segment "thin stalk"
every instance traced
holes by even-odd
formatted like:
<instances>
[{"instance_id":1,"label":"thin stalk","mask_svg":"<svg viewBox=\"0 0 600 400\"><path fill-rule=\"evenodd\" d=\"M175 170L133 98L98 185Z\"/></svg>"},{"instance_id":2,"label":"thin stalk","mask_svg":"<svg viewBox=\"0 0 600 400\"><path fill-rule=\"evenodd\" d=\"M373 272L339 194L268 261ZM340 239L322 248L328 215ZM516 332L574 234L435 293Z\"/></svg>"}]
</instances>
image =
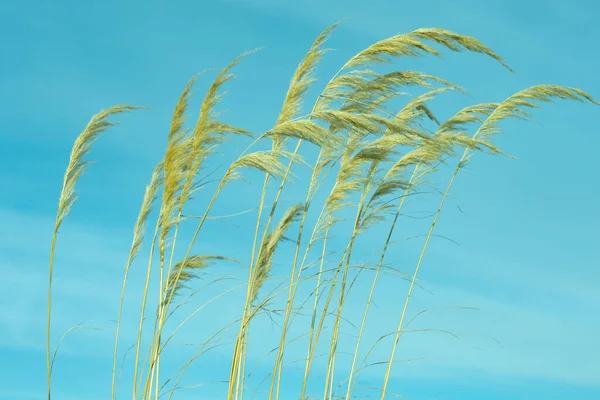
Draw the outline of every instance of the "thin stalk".
<instances>
[{"instance_id":1,"label":"thin stalk","mask_svg":"<svg viewBox=\"0 0 600 400\"><path fill-rule=\"evenodd\" d=\"M132 262L131 255L126 264L125 271L125 275L122 286L119 307L119 311L117 317L115 339L113 354L113 369L112 374L111 395L111 399L115 400L116 396L115 380L116 378L116 364L118 344L119 335L121 318L122 310L123 305L128 274L130 266Z\"/></svg>"},{"instance_id":2,"label":"thin stalk","mask_svg":"<svg viewBox=\"0 0 600 400\"><path fill-rule=\"evenodd\" d=\"M205 221L208 213L212 207L216 198L224 186L225 182L225 177L220 183L209 203L205 212L187 249L182 265L182 267L189 256L191 248L195 241L199 232ZM159 352L159 346L154 346L155 348L151 357L150 362L151 364L147 375L150 376L151 372L154 369L155 361ZM166 313L161 311L159 314L159 321L157 334L160 335L166 318ZM174 294L174 290L170 290L167 301L165 305L161 309L167 310L172 300ZM147 393L148 388L146 384L145 393ZM181 268L179 272L178 277L180 277Z\"/></svg>"},{"instance_id":3,"label":"thin stalk","mask_svg":"<svg viewBox=\"0 0 600 400\"><path fill-rule=\"evenodd\" d=\"M345 299L346 287L349 268L352 253L356 237L357 237L358 229L364 205L366 201L367 191L364 191L358 204L354 224L352 235L349 241L347 255L345 253L340 262L340 268L344 263L344 258L346 259L342 281L340 290L340 294L332 336L330 351L328 378L326 381L324 396L324 400L327 400L327 389L329 386L329 399L332 395L331 391L333 387L334 371L334 367L336 355L337 345L339 334L339 328L342 310Z\"/></svg>"},{"instance_id":4,"label":"thin stalk","mask_svg":"<svg viewBox=\"0 0 600 400\"><path fill-rule=\"evenodd\" d=\"M399 203L382 251L379 262L376 269L372 284L359 330L357 341L350 369L350 374L348 380L348 386L345 399L349 400L351 395L354 372L362 335L374 293L380 271L392 236L398 219L405 200L407 196L408 189L407 188ZM409 188L415 176L418 168L418 165L413 171L413 173L409 181Z\"/></svg>"},{"instance_id":5,"label":"thin stalk","mask_svg":"<svg viewBox=\"0 0 600 400\"><path fill-rule=\"evenodd\" d=\"M58 230L58 224L56 224L53 232L53 236L51 246L49 266L49 278L48 282L47 305L47 330L46 341L47 339L46 348L47 374L47 394L48 400L51 400L51 375L52 371L51 356L51 295L53 272L53 267L55 255L55 247L57 238Z\"/></svg>"},{"instance_id":6,"label":"thin stalk","mask_svg":"<svg viewBox=\"0 0 600 400\"><path fill-rule=\"evenodd\" d=\"M250 283L253 279L255 266L254 264L257 250L258 238L262 216L262 212L266 195L268 185L270 178L268 174L265 174L261 196L257 213L257 219L249 266L248 280L245 307L247 307L251 287ZM244 345L241 363L245 371L245 366L247 353L247 349ZM236 395L239 391L239 386L243 387L243 381L236 387ZM245 332L245 341L248 342L249 331ZM241 373L241 379L238 374L238 380L244 380L245 374ZM267 232L270 221L270 218L264 231ZM264 241L264 234L263 239Z\"/></svg>"},{"instance_id":7,"label":"thin stalk","mask_svg":"<svg viewBox=\"0 0 600 400\"><path fill-rule=\"evenodd\" d=\"M136 349L134 365L132 400L137 400L137 383L139 364L139 358L141 343L141 339L147 299L149 288L149 284L151 275L152 261L153 258L156 240L160 227L160 221L157 221L151 246L144 287L138 330L138 334L136 344Z\"/></svg>"},{"instance_id":8,"label":"thin stalk","mask_svg":"<svg viewBox=\"0 0 600 400\"><path fill-rule=\"evenodd\" d=\"M395 353L400 336L403 324L410 299L426 249L436 224L442 208L459 169L458 165L443 195L439 206L429 230L423 247L421 252L413 275L409 287L405 300L397 330L395 335L394 342L387 366L382 389L381 400L384 400ZM460 162L464 159L468 152L466 148Z\"/></svg>"},{"instance_id":9,"label":"thin stalk","mask_svg":"<svg viewBox=\"0 0 600 400\"><path fill-rule=\"evenodd\" d=\"M309 350L309 356L306 363L305 368L305 378L303 382L301 395L300 400L304 400L308 381L308 376L312 363L318 342L322 331L325 318L326 317L328 308L336 286L337 279L341 270L340 268L336 268L335 274L332 280L332 282L321 316L314 338L312 342L313 346ZM315 319L317 299L315 299L315 307L313 310L313 320ZM348 249L347 247L345 248L344 255L347 253Z\"/></svg>"},{"instance_id":10,"label":"thin stalk","mask_svg":"<svg viewBox=\"0 0 600 400\"><path fill-rule=\"evenodd\" d=\"M323 267L325 255L325 246L323 246L322 251L318 274L313 307L313 311L309 333L309 344L307 350L308 351L304 374L303 382L300 400L304 400L308 377L312 360L312 355L314 332L314 328L317 310L319 295L319 291L321 283L321 278L323 271ZM325 237L325 241L328 239Z\"/></svg>"}]
</instances>

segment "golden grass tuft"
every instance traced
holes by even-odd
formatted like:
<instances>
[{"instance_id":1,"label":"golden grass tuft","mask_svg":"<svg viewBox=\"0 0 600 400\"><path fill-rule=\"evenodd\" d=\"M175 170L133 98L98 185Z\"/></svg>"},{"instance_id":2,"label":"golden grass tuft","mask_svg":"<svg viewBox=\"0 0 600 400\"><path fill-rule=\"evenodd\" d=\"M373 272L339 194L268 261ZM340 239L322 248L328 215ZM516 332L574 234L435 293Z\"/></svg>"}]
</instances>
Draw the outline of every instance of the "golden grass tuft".
<instances>
[{"instance_id":1,"label":"golden grass tuft","mask_svg":"<svg viewBox=\"0 0 600 400\"><path fill-rule=\"evenodd\" d=\"M280 318L277 344L264 358L271 363L262 382L269 382L269 388L257 395L269 400L281 398L282 377L289 371L284 361L288 344L303 339L306 345L302 381L296 382L300 400L309 399L309 382L317 357L318 345L326 340L326 373L319 382L324 400L355 398L359 379L373 348L389 336L392 341L384 375L374 397L389 398L389 382L399 340L410 322L405 324L408 307L428 245L445 202L459 171L475 152L505 155L491 140L501 132L500 123L508 118L530 120L532 110L545 103L560 99L599 104L581 89L546 84L533 86L498 102L482 103L463 108L444 121L430 104L447 91L466 92L463 88L444 79L418 71L395 70L384 73L377 72L380 63L394 64L395 58L442 54L441 50L478 53L490 58L511 71L502 58L475 38L436 28L423 28L384 39L353 55L325 85L311 106L305 109L306 94L316 81L316 68L327 50L323 47L337 24L331 25L318 36L293 74L280 111L271 129L257 135L223 121L217 108L224 98L223 86L234 78L232 71L250 52L242 54L219 72L204 96L195 125L186 127L188 104L198 75L189 80L175 105L163 159L157 163L143 197L125 269L118 309L113 355L111 399L117 399L116 367L122 323L122 310L129 272L142 247L147 225L156 201L160 201L149 252L139 316L131 392L132 399L157 400L162 396L174 397L189 366L223 339L229 328L236 326L225 395L226 400L242 400L250 391L248 384L255 370L247 371L253 322L262 317ZM264 173L261 194L256 200L256 225L245 239L253 243L245 264L249 276L245 284L231 287L186 315L173 331L166 321L181 312L181 305L170 306L183 289L189 289L185 304L221 277L197 289L195 279L202 272L211 277L211 264L231 260L225 255L212 255L205 242L196 242L208 219L225 186L233 180L245 178L247 168ZM408 196L420 196L429 176L451 164L455 166L433 216L413 273L400 272L384 263ZM48 399L50 400L52 364L50 335L52 278L57 231L76 201L75 185L89 163L85 158L100 133L115 124L107 120L113 114L132 111L140 107L119 105L96 114L75 142L64 178L52 241L49 268L47 334ZM215 330L180 369L166 379L161 360L167 345L185 324L211 303L240 287L246 290L242 308L231 313L231 324L218 328L205 321L202 328ZM358 359L380 276L391 271L410 282L395 332L381 334L362 361ZM203 181L197 177L205 172L205 162L214 155L221 144L241 136L251 137L253 142L230 163L206 199L207 204L191 237L179 229L183 222L192 220L184 212ZM355 284L370 285L350 363L343 363L349 375L339 383L338 344L347 312L347 301ZM357 239L374 226L385 227L387 234L381 249L375 249L373 262L356 253ZM296 181L291 178L308 179L305 193L296 194L301 198L277 217L281 196ZM151 278L157 279L159 288L151 331L146 322ZM304 318L304 336L288 338L296 318ZM398 107L396 103L406 87L422 91ZM281 265L286 278L267 291L274 276L274 265ZM174 262L176 248L185 239L186 249L182 260ZM300 148L305 142L318 151L316 159ZM287 239L293 244L293 252L285 254L279 247ZM341 234L342 239L333 250L330 237ZM298 171L298 165L309 166L309 177ZM307 298L297 299L304 288L310 288ZM299 225L294 237L288 233L295 222ZM268 305L272 303L280 304L279 315ZM149 334L150 344L142 342L143 333ZM269 191L272 182L277 182L276 191ZM153 257L158 248L158 267Z\"/></svg>"},{"instance_id":2,"label":"golden grass tuft","mask_svg":"<svg viewBox=\"0 0 600 400\"><path fill-rule=\"evenodd\" d=\"M88 166L91 162L85 159L91 148L101 133L116 124L108 120L109 117L115 114L134 111L143 108L129 105L117 105L101 111L92 117L85 128L77 138L74 143L64 177L62 190L59 198L58 207L52 239L50 255L47 301L47 337L46 350L47 372L48 400L51 396L51 378L52 370L51 347L51 337L50 333L51 325L51 299L54 259L56 242L59 229L77 199L75 188L78 180L85 172Z\"/></svg>"}]
</instances>

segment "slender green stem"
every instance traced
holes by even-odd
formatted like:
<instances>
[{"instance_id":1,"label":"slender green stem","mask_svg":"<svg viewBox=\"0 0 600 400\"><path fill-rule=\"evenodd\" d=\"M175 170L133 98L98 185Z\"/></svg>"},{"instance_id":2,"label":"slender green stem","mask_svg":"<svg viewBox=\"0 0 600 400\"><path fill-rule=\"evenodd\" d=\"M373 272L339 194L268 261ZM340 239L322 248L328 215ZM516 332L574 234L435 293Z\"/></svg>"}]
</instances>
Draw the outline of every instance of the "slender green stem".
<instances>
[{"instance_id":1,"label":"slender green stem","mask_svg":"<svg viewBox=\"0 0 600 400\"><path fill-rule=\"evenodd\" d=\"M133 378L134 383L132 393L132 400L137 400L137 381L139 365L139 357L141 345L144 318L151 274L152 264L156 240L160 227L160 221L157 221L150 250L149 259L146 274L139 321L138 330L138 334L136 344L136 349L134 365Z\"/></svg>"},{"instance_id":2,"label":"slender green stem","mask_svg":"<svg viewBox=\"0 0 600 400\"><path fill-rule=\"evenodd\" d=\"M384 400L395 353L408 307L409 303L425 253L428 244L443 206L459 168L457 167L449 183L443 196L433 221L428 232L423 248L420 254L419 259L410 283L403 307L397 330L395 335L394 342L387 366L381 393L381 400ZM467 154L467 150L465 150L465 155Z\"/></svg>"},{"instance_id":3,"label":"slender green stem","mask_svg":"<svg viewBox=\"0 0 600 400\"><path fill-rule=\"evenodd\" d=\"M117 354L119 338L120 326L122 313L122 309L124 300L125 293L129 268L132 262L131 253L127 261L125 269L123 282L121 290L119 305L119 309L117 317L115 333L115 341L113 351L113 362L111 384L111 399L114 400L116 399L116 386L115 388Z\"/></svg>"},{"instance_id":4,"label":"slender green stem","mask_svg":"<svg viewBox=\"0 0 600 400\"><path fill-rule=\"evenodd\" d=\"M46 347L47 375L47 394L48 400L51 400L51 377L52 371L51 348L51 301L53 273L53 269L55 253L55 248L58 232L58 223L54 228L50 254L49 269L47 300L47 324Z\"/></svg>"},{"instance_id":5,"label":"slender green stem","mask_svg":"<svg viewBox=\"0 0 600 400\"><path fill-rule=\"evenodd\" d=\"M372 300L379 275L392 236L398 219L405 200L407 196L408 188L407 188L399 203L393 220L388 233L375 273L368 298L365 307L359 331L350 369L350 374L348 380L348 385L345 399L349 400L351 396L353 385L354 371L364 329L369 310ZM409 188L415 176L418 168L418 165L413 171L413 173L409 181Z\"/></svg>"}]
</instances>

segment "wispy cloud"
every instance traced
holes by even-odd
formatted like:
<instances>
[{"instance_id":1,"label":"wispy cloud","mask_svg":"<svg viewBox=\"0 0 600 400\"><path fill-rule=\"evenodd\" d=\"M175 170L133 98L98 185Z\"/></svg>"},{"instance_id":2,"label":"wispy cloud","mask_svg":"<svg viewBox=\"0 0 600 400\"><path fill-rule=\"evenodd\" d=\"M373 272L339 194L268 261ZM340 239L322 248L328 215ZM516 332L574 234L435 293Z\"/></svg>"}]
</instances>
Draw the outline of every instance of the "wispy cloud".
<instances>
[{"instance_id":1,"label":"wispy cloud","mask_svg":"<svg viewBox=\"0 0 600 400\"><path fill-rule=\"evenodd\" d=\"M599 58L592 50L598 38L591 0L577 3L509 1L490 3L469 0L404 4L390 1L352 2L228 0L205 5L188 2L178 8L150 1L140 8L109 1L101 8L81 3L66 13L52 7L30 10L21 22L0 15L0 33L17 38L0 46L11 58L2 66L0 112L2 124L0 220L0 358L11 365L0 399L44 399L44 345L48 254L57 197L72 141L95 111L120 102L150 105L154 110L133 116L100 141L92 159L100 160L81 183L81 199L61 230L58 241L55 278L53 343L71 326L89 320L103 331L76 332L63 343L56 370L57 396L62 399L89 398L89 391L107 395L118 298L133 224L145 182L162 151L173 105L187 79L203 68L223 66L240 52L264 44L267 50L244 61L223 106L240 125L260 132L271 126L296 63L319 31L342 18L350 17L333 35L331 45L341 51L328 54L318 74L322 81L343 59L377 39L424 26L439 26L476 36L503 55L519 74L515 76L490 66L490 75L476 73L491 63L467 55L427 61L427 70L468 87L476 100L497 100L524 86L546 80L580 87L600 96L600 82L595 77ZM600 389L600 374L597 311L600 307L596 246L595 169L597 139L593 112L568 104L559 115L557 106L539 114L546 125L519 125L527 134L497 138L521 159L511 164L481 156L461 178L438 225L439 233L461 243L460 247L436 237L423 264L423 289L415 292L409 316L430 309L416 319L399 343L398 359L425 358L396 365L392 376L402 387L417 386L414 398L465 398L465 389L483 381L482 397L493 399L487 391L498 382L533 382L530 389L510 387L503 398L549 398L543 388L565 385L572 398L593 399ZM241 264L222 264L191 284L193 290L228 272L233 279L205 289L182 308L169 327L173 329L183 316L225 289L245 282L254 213L233 219L209 221L195 251L237 257ZM170 372L181 365L212 332L239 317L243 288L211 303L182 328L165 355L164 371ZM361 356L384 334L395 330L407 283L387 276L382 280L363 340ZM341 378L347 369L372 274L364 271L364 281L353 288L345 310L338 366ZM186 384L226 380L236 326L190 370ZM147 259L144 250L133 268L125 307L121 354L136 340L138 313ZM426 225L404 221L385 262L410 274L422 242L405 237L420 234ZM256 206L260 185L229 186L213 210L215 215L235 213ZM249 363L258 363L278 339L279 327L265 314L254 320ZM306 338L289 345L284 362L292 380L306 353ZM359 241L356 258L367 259L380 244L381 231L376 229ZM220 399L222 382L179 392L184 399L197 393L207 399ZM277 252L273 274L285 275L291 247L283 246ZM385 361L392 343L389 337L378 343L369 361ZM360 378L378 385L381 367L366 368ZM454 388L428 396L427 389L442 382L453 382ZM290 338L305 332L306 317L297 318ZM303 187L291 186L281 204L291 203ZM200 191L189 214L196 214L206 200ZM202 82L193 101L195 114L206 85ZM440 104L441 114L453 112L459 103ZM323 358L318 359L313 377L325 374ZM268 359L250 381L269 372ZM229 152L209 166L209 170L228 161ZM415 205L417 209L436 207L435 200ZM307 295L314 282L306 282L298 296ZM294 383L282 387L283 393L294 396ZM25 6L15 2L15 15L24 14ZM578 386L590 389L579 397L573 394ZM182 230L184 235L195 228L192 220ZM409 70L417 61L401 60ZM457 202L468 214L453 211ZM269 305L275 309L283 304L283 298ZM277 282L270 281L261 296ZM240 150L237 144L224 150Z\"/></svg>"},{"instance_id":2,"label":"wispy cloud","mask_svg":"<svg viewBox=\"0 0 600 400\"><path fill-rule=\"evenodd\" d=\"M413 330L430 329L435 331L408 333L403 337L399 351L399 358L427 357L416 367L399 368L396 376L412 376L419 378L434 375L447 376L448 369L477 370L500 375L553 379L574 384L599 385L597 371L600 366L593 355L600 351L594 333L600 329L597 321L584 319L561 310L531 308L520 302L507 303L501 299L485 296L485 286L464 291L451 286L424 282L426 291L417 291L412 308L412 316L421 310L443 308L425 313L414 322ZM96 342L99 346L69 346L67 339L64 356L76 353L80 356L111 357L106 352L112 339L112 323L116 310L121 268L125 255L119 240L127 237L118 232L97 234L76 225L68 228L72 233L61 238L65 256L60 258L55 290L55 338L71 326L90 319L97 320L106 331L85 335L84 343ZM46 276L42 267L46 250L45 240L32 240L27 248L11 245L13 252L29 252L26 263L17 266L10 258L1 260L3 272L0 307L3 346L30 348L42 352L40 333L44 328ZM387 280L380 284L380 294L375 298L376 306L369 320L369 328L363 339L363 354L381 335L395 330L403 291L397 289L407 287L401 281ZM202 311L178 336L176 343L200 343L216 329L236 318L235 305L241 304L243 292L239 290ZM254 349L251 360L257 361L278 338L278 331L270 326L269 318L262 317L254 329L263 333L254 337ZM366 283L356 287L348 301L344 317L356 325L360 323L368 287ZM27 235L33 239L43 236L48 219L17 213L11 217L27 222ZM356 329L346 323L340 349L341 354L353 352ZM208 290L193 303L199 306L222 288L239 284L245 274L243 270L233 276L239 280ZM386 359L391 340L385 339L372 354L371 360ZM549 296L564 292L578 295L573 286L555 286L552 281L546 289ZM589 290L570 300L575 303L598 302L598 296ZM141 281L132 282L129 300L137 304L141 293ZM285 359L292 360L304 358L303 344L292 348ZM123 343L135 341L135 324L126 324ZM210 352L207 357L227 357L231 349L230 344ZM477 307L479 311L443 309L447 305L466 307ZM459 341L436 330L444 330L460 336ZM127 318L135 318L134 306L128 309ZM527 290L525 283L509 279L508 283L523 284L520 290ZM208 276L194 285L206 284L212 278ZM5 210L2 214L5 221L10 219L10 212ZM300 318L296 326L306 324L306 318ZM502 284L495 274L494 284ZM229 309L232 313L222 314L222 309ZM306 286L299 298L308 293ZM363 273L366 282L371 273ZM216 277L220 272L214 271L211 276ZM346 367L342 362L340 372ZM24 240L16 236L15 241Z\"/></svg>"}]
</instances>

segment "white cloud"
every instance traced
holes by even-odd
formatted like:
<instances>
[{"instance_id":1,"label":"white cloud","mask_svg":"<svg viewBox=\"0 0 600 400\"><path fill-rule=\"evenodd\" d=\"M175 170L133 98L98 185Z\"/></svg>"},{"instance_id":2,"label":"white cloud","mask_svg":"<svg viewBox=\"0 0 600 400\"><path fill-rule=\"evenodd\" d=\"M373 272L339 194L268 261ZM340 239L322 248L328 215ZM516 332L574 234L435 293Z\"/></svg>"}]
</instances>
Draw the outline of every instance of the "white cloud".
<instances>
[{"instance_id":1,"label":"white cloud","mask_svg":"<svg viewBox=\"0 0 600 400\"><path fill-rule=\"evenodd\" d=\"M394 376L422 378L433 376L443 377L470 370L523 378L539 378L557 380L573 384L600 385L599 377L600 365L593 355L600 353L600 348L595 338L600 326L596 321L582 319L579 313L570 314L556 309L536 309L523 298L509 302L486 295L486 285L466 290L436 282L425 286L433 295L419 290L415 292L411 309L411 315L422 309L449 306L479 307L479 311L455 310L441 310L424 314L414 324L415 328L445 329L458 335L464 340L458 341L440 333L409 333L402 338L398 353L398 359L426 356L428 360L397 366ZM75 324L89 319L114 320L120 287L122 268L130 238L119 231L111 232L110 225L101 233L92 232L72 222L61 239L55 284L54 341L66 329ZM4 221L9 221L14 236L2 237L3 249L11 249L1 261L4 279L0 282L0 320L3 326L1 337L4 346L25 347L43 351L43 340L47 270L46 262L52 219L3 210L1 214ZM362 355L381 334L395 330L406 284L388 279L382 279L361 349ZM238 317L243 292L239 291L216 302L192 320L173 344L200 343L213 329ZM537 289L569 297L572 304L597 304L598 296L588 284L583 284L581 293L576 289L581 282L574 277L537 278ZM108 323L104 332L66 342L63 354L96 357L108 357L113 337L113 325ZM270 320L264 317L255 322L254 346L251 356L255 361L278 340L278 327L272 328ZM498 260L505 268L490 267L490 284L512 284L525 290L524 283L539 276L537 268L529 269L531 276L514 281L513 270L524 271L521 266ZM345 317L359 325L369 283L354 288L346 307ZM340 352L353 351L355 329L346 324L340 344ZM140 285L139 281L132 285L132 293L127 299L134 302L126 312L131 321L136 319L135 305L139 301ZM297 345L291 345L286 360L291 361L305 357L305 345L300 340ZM372 360L384 360L389 352L390 340L384 340L373 354ZM122 343L135 342L135 323L124 327ZM228 358L232 349L228 345L215 349L207 357ZM492 336L503 344L501 348L483 351L471 347L499 347L487 336ZM221 286L205 293L195 304L211 298ZM306 319L299 318L292 337L306 326ZM340 373L349 366L346 362L339 362ZM20 254L25 262L17 264L15 256ZM378 379L367 370L362 376ZM242 269L236 277L243 279L245 274ZM371 274L365 273L364 277L368 283ZM348 356L340 355L340 360L349 360ZM321 343L326 347L327 335ZM176 359L185 359L182 352ZM240 282L225 282L232 286ZM88 346L93 340L98 346Z\"/></svg>"}]
</instances>

